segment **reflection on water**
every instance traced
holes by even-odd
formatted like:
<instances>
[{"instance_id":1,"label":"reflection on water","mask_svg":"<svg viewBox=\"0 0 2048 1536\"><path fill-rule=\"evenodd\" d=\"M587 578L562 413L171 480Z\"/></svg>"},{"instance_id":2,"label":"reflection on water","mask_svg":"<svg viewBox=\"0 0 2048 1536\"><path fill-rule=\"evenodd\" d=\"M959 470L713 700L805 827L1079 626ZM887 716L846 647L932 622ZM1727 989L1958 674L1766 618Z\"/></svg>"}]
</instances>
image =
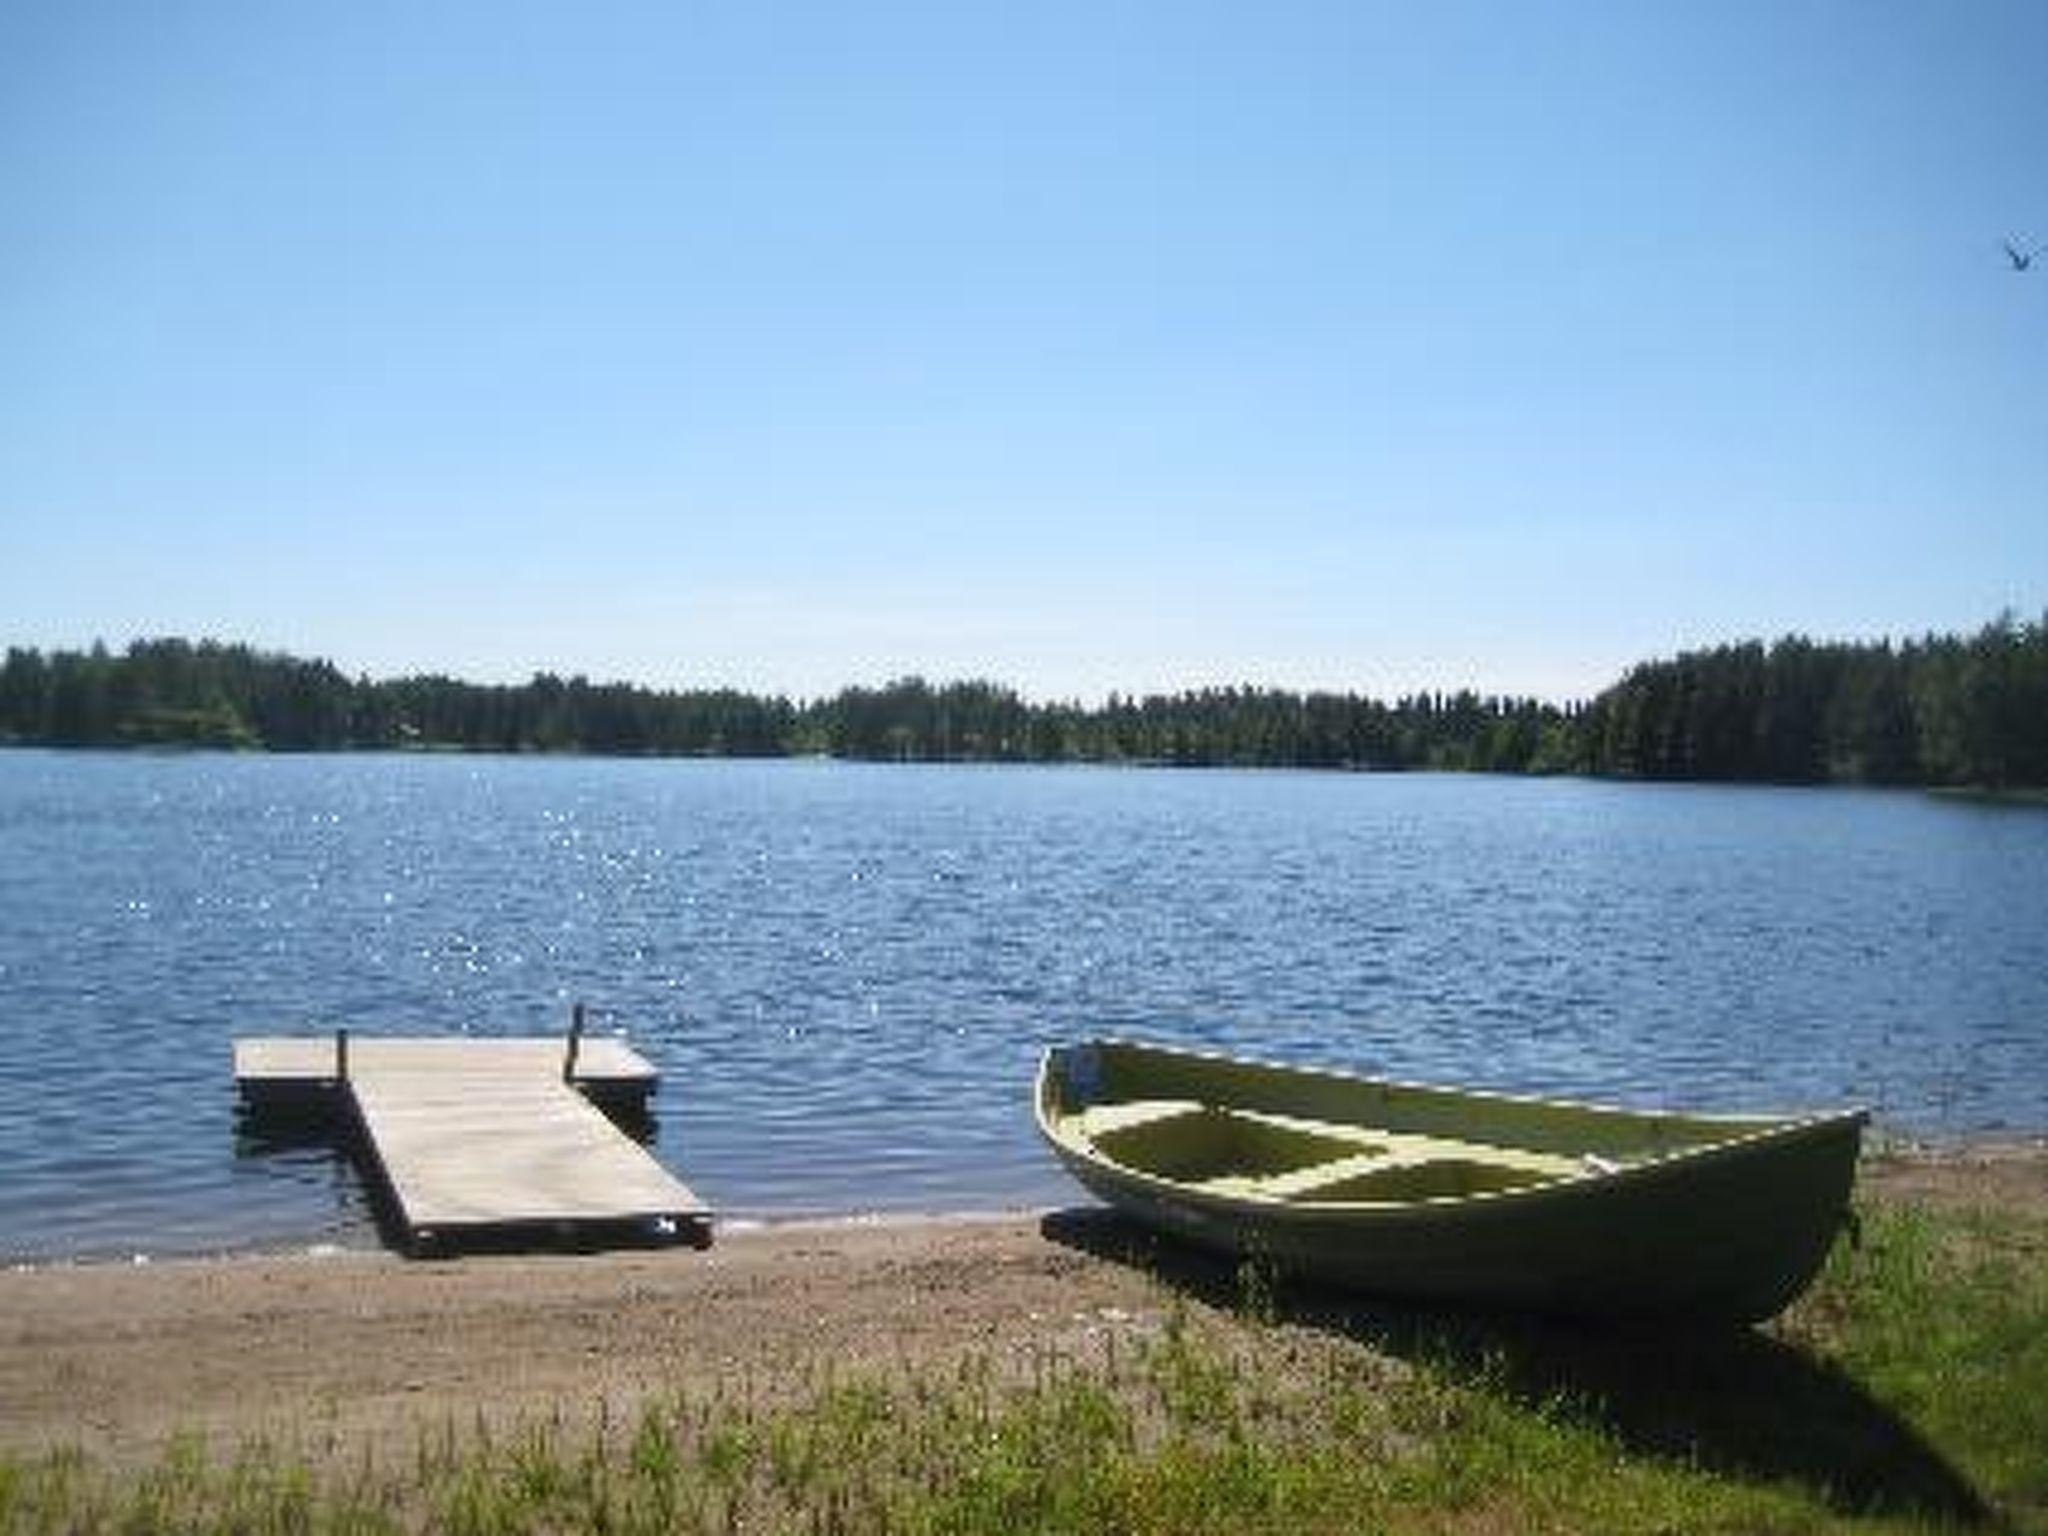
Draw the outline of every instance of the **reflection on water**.
<instances>
[{"instance_id":1,"label":"reflection on water","mask_svg":"<svg viewBox=\"0 0 2048 1536\"><path fill-rule=\"evenodd\" d=\"M371 1239L359 1179L326 1145L264 1148L237 1132L227 1044L234 1034L297 1031L559 1033L573 998L590 1001L593 1029L624 1029L665 1073L652 1145L719 1209L749 1216L1046 1205L1069 1193L1031 1135L1024 1092L1039 1047L1055 1039L1109 1032L1484 1086L1706 1107L1874 1103L1882 1129L1932 1135L2048 1129L2048 812L1896 794L1398 776L383 756L241 757L2 752L0 769L0 1252L14 1256Z\"/></svg>"}]
</instances>

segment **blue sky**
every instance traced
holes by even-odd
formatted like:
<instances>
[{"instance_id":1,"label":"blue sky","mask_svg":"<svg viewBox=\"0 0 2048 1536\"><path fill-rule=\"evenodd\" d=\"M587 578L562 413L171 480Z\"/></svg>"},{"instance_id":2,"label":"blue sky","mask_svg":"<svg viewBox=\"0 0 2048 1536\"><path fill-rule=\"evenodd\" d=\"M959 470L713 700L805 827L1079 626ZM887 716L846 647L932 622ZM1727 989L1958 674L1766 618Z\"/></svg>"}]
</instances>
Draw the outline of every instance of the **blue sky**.
<instances>
[{"instance_id":1,"label":"blue sky","mask_svg":"<svg viewBox=\"0 0 2048 1536\"><path fill-rule=\"evenodd\" d=\"M381 675L428 668L509 681L539 670L814 694L903 674L992 677L1044 698L1246 681L1392 694L1424 686L1584 697L1647 656L1743 636L1899 636L2048 607L2048 263L2015 273L1999 242L2048 240L2048 6L2037 4L1156 4L130 5L17 0L0 10L0 643L64 646L166 633L248 640Z\"/></svg>"}]
</instances>

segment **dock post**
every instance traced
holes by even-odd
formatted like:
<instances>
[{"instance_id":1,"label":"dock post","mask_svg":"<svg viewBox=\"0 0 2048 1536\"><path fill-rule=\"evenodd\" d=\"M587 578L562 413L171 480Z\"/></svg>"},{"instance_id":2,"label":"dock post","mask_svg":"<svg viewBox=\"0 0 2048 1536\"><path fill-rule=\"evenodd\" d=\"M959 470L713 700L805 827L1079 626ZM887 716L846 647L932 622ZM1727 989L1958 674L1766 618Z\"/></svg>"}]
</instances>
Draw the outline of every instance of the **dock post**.
<instances>
[{"instance_id":1,"label":"dock post","mask_svg":"<svg viewBox=\"0 0 2048 1536\"><path fill-rule=\"evenodd\" d=\"M580 1045L585 1025L585 1005L579 1000L573 1005L572 1016L562 1074L563 1082L568 1083L573 1081L580 1050Z\"/></svg>"},{"instance_id":2,"label":"dock post","mask_svg":"<svg viewBox=\"0 0 2048 1536\"><path fill-rule=\"evenodd\" d=\"M336 1079L337 1083L346 1084L349 1077L348 1053L349 1049L349 1034L346 1027L337 1027L335 1034L335 1047Z\"/></svg>"}]
</instances>

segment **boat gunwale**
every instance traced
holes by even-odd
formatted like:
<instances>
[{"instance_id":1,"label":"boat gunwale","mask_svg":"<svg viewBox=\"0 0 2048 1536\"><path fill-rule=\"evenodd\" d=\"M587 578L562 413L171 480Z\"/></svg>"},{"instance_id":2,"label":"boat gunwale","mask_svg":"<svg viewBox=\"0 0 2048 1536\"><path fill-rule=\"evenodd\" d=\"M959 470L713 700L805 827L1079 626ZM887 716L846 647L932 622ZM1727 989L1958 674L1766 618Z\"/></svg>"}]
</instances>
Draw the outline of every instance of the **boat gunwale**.
<instances>
[{"instance_id":1,"label":"boat gunwale","mask_svg":"<svg viewBox=\"0 0 2048 1536\"><path fill-rule=\"evenodd\" d=\"M1301 1066L1115 1037L1098 1037L1068 1045L1043 1048L1033 1102L1041 1134L1061 1153L1132 1184L1152 1195L1219 1212L1254 1211L1262 1218L1297 1222L1333 1216L1449 1219L1463 1213L1507 1203L1595 1198L1617 1187L1661 1179L1717 1161L1744 1159L1768 1148L1871 1123L1867 1106L1776 1115L1631 1109L1618 1105L1364 1076L1326 1067ZM1401 1090L1526 1107L1561 1109L1636 1119L1664 1118L1711 1126L1774 1122L1757 1130L1656 1155L1644 1160L1507 1188L1405 1200L1321 1200L1210 1190L1133 1167L1108 1156L1091 1139L1055 1126L1048 1115L1048 1084L1055 1055L1090 1046L1109 1046L1223 1066L1250 1067L1356 1086Z\"/></svg>"}]
</instances>

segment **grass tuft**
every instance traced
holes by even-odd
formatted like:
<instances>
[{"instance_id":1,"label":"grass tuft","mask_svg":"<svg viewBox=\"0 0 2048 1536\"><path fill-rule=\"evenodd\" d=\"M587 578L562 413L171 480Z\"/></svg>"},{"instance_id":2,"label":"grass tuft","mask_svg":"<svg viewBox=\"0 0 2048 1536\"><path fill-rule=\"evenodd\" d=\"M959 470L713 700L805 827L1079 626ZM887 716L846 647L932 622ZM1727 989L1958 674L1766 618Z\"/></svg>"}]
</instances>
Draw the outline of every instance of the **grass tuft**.
<instances>
[{"instance_id":1,"label":"grass tuft","mask_svg":"<svg viewBox=\"0 0 2048 1536\"><path fill-rule=\"evenodd\" d=\"M898 1365L851 1377L820 1367L772 1381L712 1379L642 1405L635 1416L551 1414L515 1426L422 1425L410 1454L390 1461L282 1453L265 1443L220 1450L183 1436L140 1472L99 1464L76 1450L0 1460L0 1530L28 1532L721 1532L1597 1532L2048 1531L2048 1227L2019 1217L1882 1209L1870 1215L1861 1246L1838 1251L1811 1297L1772 1330L1706 1338L1623 1336L1292 1304L1262 1271L1239 1276L1237 1304L1213 1310L1166 1291L1160 1323L1078 1358L1048 1342L1024 1359L972 1352L944 1365Z\"/></svg>"}]
</instances>

